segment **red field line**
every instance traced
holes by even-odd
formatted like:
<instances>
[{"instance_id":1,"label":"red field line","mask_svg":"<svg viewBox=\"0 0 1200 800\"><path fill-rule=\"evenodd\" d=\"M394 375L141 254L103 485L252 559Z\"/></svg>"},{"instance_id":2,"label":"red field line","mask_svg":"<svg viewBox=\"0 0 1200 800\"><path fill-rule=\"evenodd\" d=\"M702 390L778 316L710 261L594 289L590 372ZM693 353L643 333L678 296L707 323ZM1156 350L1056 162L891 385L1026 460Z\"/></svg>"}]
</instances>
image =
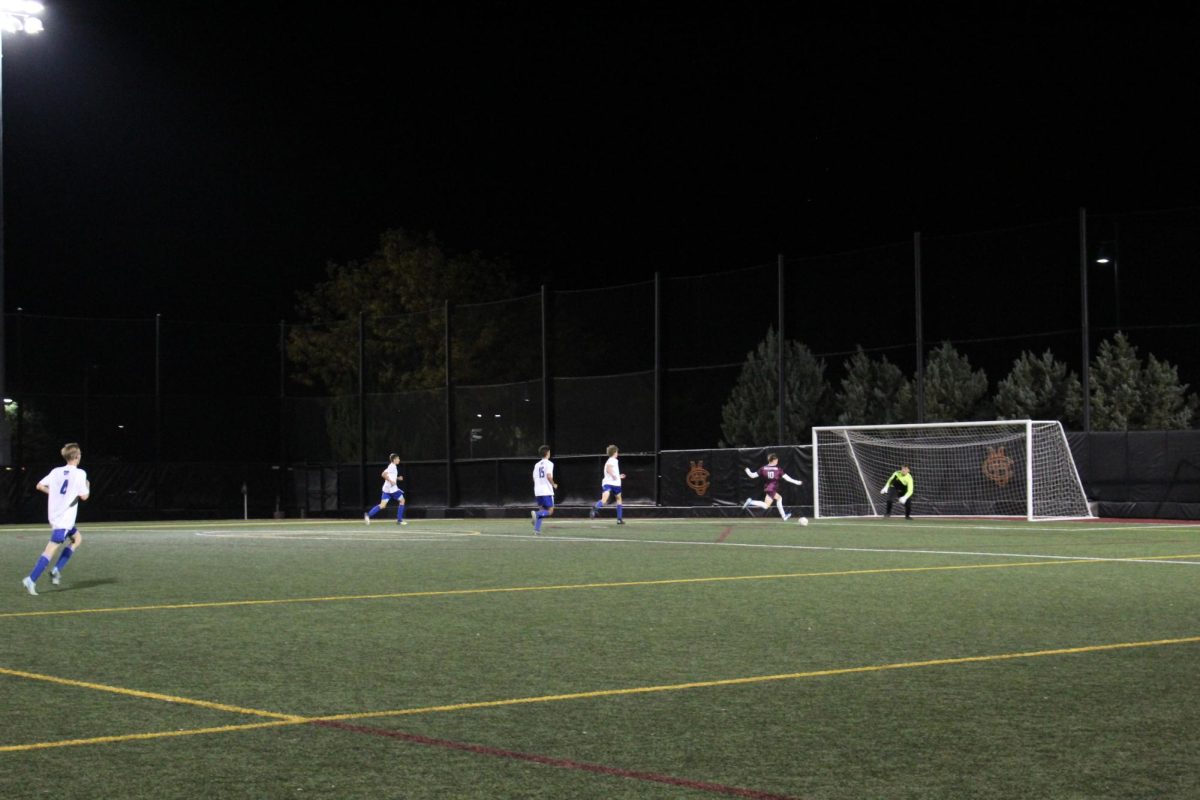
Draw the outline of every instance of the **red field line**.
<instances>
[{"instance_id":1,"label":"red field line","mask_svg":"<svg viewBox=\"0 0 1200 800\"><path fill-rule=\"evenodd\" d=\"M654 773L637 771L602 765L462 742L434 738L387 729L346 724L341 722L317 720L312 723L317 726L394 739L410 743L521 761L615 777L659 783L734 797L749 798L756 800L799 800L794 797L756 790L676 777Z\"/></svg>"}]
</instances>

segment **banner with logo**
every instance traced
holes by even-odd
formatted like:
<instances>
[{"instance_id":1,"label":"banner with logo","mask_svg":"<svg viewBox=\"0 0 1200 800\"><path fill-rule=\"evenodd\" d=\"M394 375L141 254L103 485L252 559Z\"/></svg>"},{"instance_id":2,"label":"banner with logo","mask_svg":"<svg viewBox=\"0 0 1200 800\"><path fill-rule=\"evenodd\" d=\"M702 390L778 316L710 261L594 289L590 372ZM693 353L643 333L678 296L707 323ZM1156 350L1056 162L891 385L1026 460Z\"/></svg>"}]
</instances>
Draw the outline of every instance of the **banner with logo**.
<instances>
[{"instance_id":1,"label":"banner with logo","mask_svg":"<svg viewBox=\"0 0 1200 800\"><path fill-rule=\"evenodd\" d=\"M783 495L785 504L812 507L811 462L811 445L786 445L760 448L665 451L660 454L660 502L664 506L740 506L747 497L763 499L764 480L758 477L750 478L745 474L746 469L756 472L765 465L770 454L775 453L785 473L805 483L800 487L784 481L779 482L779 492Z\"/></svg>"}]
</instances>

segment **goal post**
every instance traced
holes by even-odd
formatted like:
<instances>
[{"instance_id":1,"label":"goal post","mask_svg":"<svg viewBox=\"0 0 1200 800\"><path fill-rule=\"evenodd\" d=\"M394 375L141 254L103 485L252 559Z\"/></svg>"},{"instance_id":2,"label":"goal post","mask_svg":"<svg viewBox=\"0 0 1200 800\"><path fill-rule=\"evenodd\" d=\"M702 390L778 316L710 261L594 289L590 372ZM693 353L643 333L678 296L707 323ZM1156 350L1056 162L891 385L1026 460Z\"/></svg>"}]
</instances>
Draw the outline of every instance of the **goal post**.
<instances>
[{"instance_id":1,"label":"goal post","mask_svg":"<svg viewBox=\"0 0 1200 800\"><path fill-rule=\"evenodd\" d=\"M978 422L813 427L814 518L882 516L886 501L880 492L891 474L903 465L909 466L914 479L914 510L917 516L1018 517L1029 519L1074 519L1091 517L1087 501L1062 425L1056 420L1007 420Z\"/></svg>"}]
</instances>

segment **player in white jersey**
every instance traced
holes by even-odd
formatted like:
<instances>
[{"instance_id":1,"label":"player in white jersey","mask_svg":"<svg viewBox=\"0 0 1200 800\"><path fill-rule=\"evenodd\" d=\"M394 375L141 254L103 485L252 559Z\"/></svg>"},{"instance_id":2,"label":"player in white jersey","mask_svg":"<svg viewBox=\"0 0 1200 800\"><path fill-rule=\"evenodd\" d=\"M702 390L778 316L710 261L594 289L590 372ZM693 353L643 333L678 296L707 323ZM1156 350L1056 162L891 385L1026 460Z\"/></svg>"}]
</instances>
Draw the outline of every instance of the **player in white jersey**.
<instances>
[{"instance_id":1,"label":"player in white jersey","mask_svg":"<svg viewBox=\"0 0 1200 800\"><path fill-rule=\"evenodd\" d=\"M617 520L618 525L625 524L623 520L622 480L627 476L620 472L618 457L620 452L615 444L607 447L606 452L608 456L602 477L602 495L600 500L595 503L589 514L593 520L608 501L611 496L615 497Z\"/></svg>"},{"instance_id":2,"label":"player in white jersey","mask_svg":"<svg viewBox=\"0 0 1200 800\"><path fill-rule=\"evenodd\" d=\"M532 472L533 487L535 498L538 508L531 511L531 515L535 535L540 534L542 521L545 517L552 515L554 510L554 490L558 487L553 475L554 465L550 459L551 451L550 446L544 445L539 448L540 459L535 465Z\"/></svg>"},{"instance_id":3,"label":"player in white jersey","mask_svg":"<svg viewBox=\"0 0 1200 800\"><path fill-rule=\"evenodd\" d=\"M397 523L401 525L407 525L403 518L404 516L406 503L403 490L397 484L405 479L399 473L398 466L401 460L399 455L395 453L390 453L388 466L380 473L383 483L380 502L364 514L364 521L369 525L372 518L385 508L392 499L398 503L397 514Z\"/></svg>"},{"instance_id":4,"label":"player in white jersey","mask_svg":"<svg viewBox=\"0 0 1200 800\"><path fill-rule=\"evenodd\" d=\"M37 483L36 488L48 495L48 520L52 529L51 538L30 574L21 581L30 595L37 596L35 584L60 546L64 548L51 572L52 584L59 584L62 571L73 554L81 545L82 537L76 526L76 521L79 501L89 499L90 487L86 472L78 467L81 457L81 449L77 443L68 443L60 450L66 465L53 470Z\"/></svg>"}]
</instances>

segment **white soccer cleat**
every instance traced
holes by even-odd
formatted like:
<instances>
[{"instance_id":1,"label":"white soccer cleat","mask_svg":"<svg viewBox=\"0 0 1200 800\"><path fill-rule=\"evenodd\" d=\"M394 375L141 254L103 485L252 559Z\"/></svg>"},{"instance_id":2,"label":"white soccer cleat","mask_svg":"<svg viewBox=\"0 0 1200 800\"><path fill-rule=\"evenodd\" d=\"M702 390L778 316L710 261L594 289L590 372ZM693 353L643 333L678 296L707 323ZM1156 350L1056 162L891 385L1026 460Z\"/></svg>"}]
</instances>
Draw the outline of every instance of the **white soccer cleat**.
<instances>
[{"instance_id":1,"label":"white soccer cleat","mask_svg":"<svg viewBox=\"0 0 1200 800\"><path fill-rule=\"evenodd\" d=\"M408 524L406 521L400 520L399 519L398 524L404 526Z\"/></svg>"},{"instance_id":2,"label":"white soccer cleat","mask_svg":"<svg viewBox=\"0 0 1200 800\"><path fill-rule=\"evenodd\" d=\"M22 581L23 585L30 595L34 596L38 596L38 592L36 590L34 582L27 575Z\"/></svg>"},{"instance_id":3,"label":"white soccer cleat","mask_svg":"<svg viewBox=\"0 0 1200 800\"><path fill-rule=\"evenodd\" d=\"M371 523L371 519L369 515L365 513L363 518L365 523L368 527Z\"/></svg>"},{"instance_id":4,"label":"white soccer cleat","mask_svg":"<svg viewBox=\"0 0 1200 800\"><path fill-rule=\"evenodd\" d=\"M783 521L787 522L786 521L790 520L790 519L792 515L789 513L783 515Z\"/></svg>"},{"instance_id":5,"label":"white soccer cleat","mask_svg":"<svg viewBox=\"0 0 1200 800\"><path fill-rule=\"evenodd\" d=\"M742 509L743 511L747 510L750 505L752 501L752 498L747 498L742 505Z\"/></svg>"},{"instance_id":6,"label":"white soccer cleat","mask_svg":"<svg viewBox=\"0 0 1200 800\"><path fill-rule=\"evenodd\" d=\"M57 567L53 567L51 571L51 583L54 585L59 585L61 580L61 573Z\"/></svg>"}]
</instances>

